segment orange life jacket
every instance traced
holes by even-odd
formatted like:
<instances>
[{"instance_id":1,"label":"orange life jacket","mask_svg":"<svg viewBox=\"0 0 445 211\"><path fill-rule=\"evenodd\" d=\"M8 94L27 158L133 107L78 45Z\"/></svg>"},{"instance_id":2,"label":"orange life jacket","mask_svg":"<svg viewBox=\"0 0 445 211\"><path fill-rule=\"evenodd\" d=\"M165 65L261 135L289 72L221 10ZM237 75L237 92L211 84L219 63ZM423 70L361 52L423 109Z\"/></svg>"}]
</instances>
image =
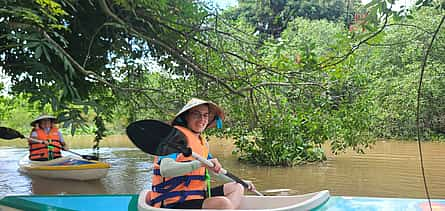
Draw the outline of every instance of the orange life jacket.
<instances>
[{"instance_id":1,"label":"orange life jacket","mask_svg":"<svg viewBox=\"0 0 445 211\"><path fill-rule=\"evenodd\" d=\"M61 148L62 148L62 144L60 141L59 133L58 128L54 127L49 131L48 135L43 129L39 128L34 128L33 131L37 132L37 137L35 137L36 139L44 141L47 141L51 144L48 146L46 145L41 143L29 142L29 149L30 153L29 158L31 160L36 160L53 159L61 157L60 147ZM52 149L51 148L50 150L51 146L53 146Z\"/></svg>"},{"instance_id":2,"label":"orange life jacket","mask_svg":"<svg viewBox=\"0 0 445 211\"><path fill-rule=\"evenodd\" d=\"M206 187L205 178L206 171L204 167L197 169L182 176L172 177L165 178L160 175L160 166L158 162L159 158L157 155L154 160L154 166L152 180L152 190L150 193L150 205L156 207L171 207L176 204L181 203L187 200L200 199L205 199L205 191ZM188 129L178 126L174 126L185 135L188 146L196 153L205 158L208 158L208 146L206 140L202 138L198 138ZM186 157L182 154L178 154L176 161L179 162L188 162L196 159L191 156Z\"/></svg>"}]
</instances>

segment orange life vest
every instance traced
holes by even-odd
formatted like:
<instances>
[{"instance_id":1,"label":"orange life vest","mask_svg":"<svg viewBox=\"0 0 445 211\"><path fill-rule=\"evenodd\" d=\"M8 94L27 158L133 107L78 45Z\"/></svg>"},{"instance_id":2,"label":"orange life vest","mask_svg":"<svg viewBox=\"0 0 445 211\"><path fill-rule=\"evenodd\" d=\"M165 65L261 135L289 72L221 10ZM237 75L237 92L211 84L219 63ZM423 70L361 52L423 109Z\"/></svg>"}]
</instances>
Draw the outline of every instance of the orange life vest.
<instances>
[{"instance_id":1,"label":"orange life vest","mask_svg":"<svg viewBox=\"0 0 445 211\"><path fill-rule=\"evenodd\" d=\"M58 128L54 127L49 131L48 135L43 129L39 128L32 129L37 133L37 135L36 139L44 141L47 141L51 144L48 146L44 144L40 143L29 142L29 148L30 152L29 159L32 160L36 160L53 159L61 157L60 147L61 148L62 148L62 144L60 141L59 133ZM52 149L51 148L50 150L51 146L53 146Z\"/></svg>"},{"instance_id":2,"label":"orange life vest","mask_svg":"<svg viewBox=\"0 0 445 211\"><path fill-rule=\"evenodd\" d=\"M156 207L171 207L176 204L181 203L187 200L200 199L205 199L205 191L206 187L205 178L206 171L204 167L197 169L182 176L172 177L165 178L160 175L160 166L158 162L159 158L157 155L154 160L154 166L152 180L152 190L150 193L150 205ZM205 158L208 158L208 146L206 140L202 138L197 138L195 134L188 129L178 126L174 126L185 135L188 146L196 153ZM191 156L186 157L182 154L178 154L176 160L178 162L188 162L196 159Z\"/></svg>"}]
</instances>

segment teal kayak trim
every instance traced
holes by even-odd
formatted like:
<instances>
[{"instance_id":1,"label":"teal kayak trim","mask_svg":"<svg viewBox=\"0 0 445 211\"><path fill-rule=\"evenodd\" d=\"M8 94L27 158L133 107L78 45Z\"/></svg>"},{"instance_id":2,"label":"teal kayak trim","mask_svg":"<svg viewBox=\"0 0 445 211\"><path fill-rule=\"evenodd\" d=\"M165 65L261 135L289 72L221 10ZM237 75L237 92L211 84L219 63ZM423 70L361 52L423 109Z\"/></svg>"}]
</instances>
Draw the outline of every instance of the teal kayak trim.
<instances>
[{"instance_id":1,"label":"teal kayak trim","mask_svg":"<svg viewBox=\"0 0 445 211\"><path fill-rule=\"evenodd\" d=\"M356 197L338 196L334 196L329 199L323 206L317 208L313 211L323 211L336 210L347 211L364 210L369 211L392 210L398 210L421 211L430 211L429 205L427 199L409 198L394 198L372 197ZM435 210L445 210L445 199L431 199L432 209Z\"/></svg>"},{"instance_id":2,"label":"teal kayak trim","mask_svg":"<svg viewBox=\"0 0 445 211\"><path fill-rule=\"evenodd\" d=\"M68 209L60 207L53 206L36 202L34 202L15 196L7 196L1 200L0 201L0 205L2 205L17 209L23 210L36 211L44 210L61 211L73 211L72 209Z\"/></svg>"},{"instance_id":3,"label":"teal kayak trim","mask_svg":"<svg viewBox=\"0 0 445 211\"><path fill-rule=\"evenodd\" d=\"M68 211L76 210L79 211L121 211L123 210L136 211L138 207L138 194L110 194L90 195L86 194L78 195L71 194L67 195L15 195L7 196L0 200L0 211L4 206L22 210L32 211L37 210ZM339 210L346 211L365 210L369 211L390 210L395 210L430 211L429 207L428 200L424 199L406 198L392 198L362 197L331 196L328 201L313 209L313 211L324 211ZM445 210L445 199L431 199L433 210Z\"/></svg>"},{"instance_id":4,"label":"teal kayak trim","mask_svg":"<svg viewBox=\"0 0 445 211\"><path fill-rule=\"evenodd\" d=\"M129 204L128 205L128 209L126 210L131 211L138 211L138 195L132 195L132 197Z\"/></svg>"},{"instance_id":5,"label":"teal kayak trim","mask_svg":"<svg viewBox=\"0 0 445 211\"><path fill-rule=\"evenodd\" d=\"M77 211L88 210L105 210L110 211L114 210L118 211L122 210L137 211L137 204L138 194L112 194L90 195L84 194L82 195L29 195L7 196L0 200L0 205L22 210L32 210L30 211L39 210L66 211L79 210Z\"/></svg>"}]
</instances>

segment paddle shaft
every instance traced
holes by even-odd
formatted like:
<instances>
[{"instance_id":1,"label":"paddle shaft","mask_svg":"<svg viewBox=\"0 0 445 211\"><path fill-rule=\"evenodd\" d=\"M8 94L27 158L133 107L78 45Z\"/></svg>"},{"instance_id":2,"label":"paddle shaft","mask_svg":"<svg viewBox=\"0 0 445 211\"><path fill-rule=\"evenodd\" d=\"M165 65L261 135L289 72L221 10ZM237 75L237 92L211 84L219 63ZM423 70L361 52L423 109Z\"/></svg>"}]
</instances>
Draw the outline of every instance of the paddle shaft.
<instances>
[{"instance_id":1,"label":"paddle shaft","mask_svg":"<svg viewBox=\"0 0 445 211\"><path fill-rule=\"evenodd\" d=\"M82 155L73 151L65 149L62 147L60 147L52 145L52 146L60 149L71 153L83 158L85 156L83 155ZM48 145L49 143L45 141L32 138L25 138L33 142L38 143L44 144Z\"/></svg>"},{"instance_id":2,"label":"paddle shaft","mask_svg":"<svg viewBox=\"0 0 445 211\"><path fill-rule=\"evenodd\" d=\"M239 183L245 187L245 188L249 188L249 185L245 182L236 176L232 174L226 170L222 168L221 168L219 172L229 177L235 181L235 182ZM203 158L203 157L198 154L194 152L192 152L192 157L193 157L206 165L210 167L214 167L214 164L208 160ZM255 193L260 196L264 196L263 194L255 190L250 190L253 191Z\"/></svg>"},{"instance_id":3,"label":"paddle shaft","mask_svg":"<svg viewBox=\"0 0 445 211\"><path fill-rule=\"evenodd\" d=\"M11 140L12 139L18 139L16 138L26 139L29 141L42 144L49 145L49 144L47 141L35 139L34 138L26 137L18 131L11 128L4 127L0 127L0 138ZM83 155L77 153L66 149L65 148L52 145L52 146L57 148L74 154L87 160L98 160L99 158L97 156Z\"/></svg>"}]
</instances>

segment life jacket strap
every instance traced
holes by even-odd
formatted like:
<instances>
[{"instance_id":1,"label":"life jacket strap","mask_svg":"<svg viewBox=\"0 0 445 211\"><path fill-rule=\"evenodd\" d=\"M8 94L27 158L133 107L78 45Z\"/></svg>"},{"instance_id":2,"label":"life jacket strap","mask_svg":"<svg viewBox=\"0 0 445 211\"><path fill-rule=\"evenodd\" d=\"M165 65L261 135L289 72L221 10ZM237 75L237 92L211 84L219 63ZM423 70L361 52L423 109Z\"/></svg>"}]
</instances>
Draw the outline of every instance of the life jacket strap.
<instances>
[{"instance_id":1,"label":"life jacket strap","mask_svg":"<svg viewBox=\"0 0 445 211\"><path fill-rule=\"evenodd\" d=\"M34 151L41 150L42 149L46 149L47 147L48 146L43 146L45 147L33 148L32 147L31 152Z\"/></svg>"},{"instance_id":2,"label":"life jacket strap","mask_svg":"<svg viewBox=\"0 0 445 211\"><path fill-rule=\"evenodd\" d=\"M167 199L180 196L180 200L176 203L165 205L163 206L166 208L174 207L176 205L184 202L188 196L193 195L198 195L204 197L205 195L205 191L203 190L191 190L189 191L176 191L165 193L151 200L150 203L151 206Z\"/></svg>"},{"instance_id":3,"label":"life jacket strap","mask_svg":"<svg viewBox=\"0 0 445 211\"><path fill-rule=\"evenodd\" d=\"M182 176L174 177L168 180L154 186L152 186L152 191L160 193L166 193L171 191L177 187L181 184L185 184L183 185L187 187L190 185L191 181L196 180L203 181L205 180L205 176L201 175L190 175L186 176Z\"/></svg>"}]
</instances>

